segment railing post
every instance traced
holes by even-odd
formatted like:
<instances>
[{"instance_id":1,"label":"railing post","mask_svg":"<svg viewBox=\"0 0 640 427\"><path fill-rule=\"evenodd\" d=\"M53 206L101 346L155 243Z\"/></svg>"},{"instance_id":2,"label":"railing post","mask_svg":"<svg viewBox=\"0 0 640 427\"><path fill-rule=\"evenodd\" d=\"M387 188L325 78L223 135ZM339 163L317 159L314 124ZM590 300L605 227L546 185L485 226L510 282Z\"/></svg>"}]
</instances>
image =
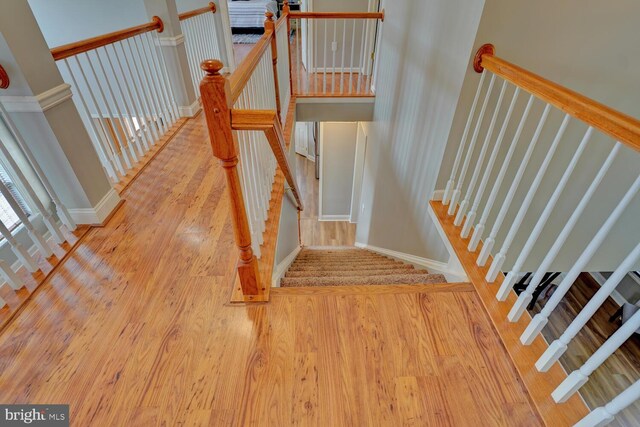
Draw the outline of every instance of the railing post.
<instances>
[{"instance_id":1,"label":"railing post","mask_svg":"<svg viewBox=\"0 0 640 427\"><path fill-rule=\"evenodd\" d=\"M292 97L294 93L294 89L292 75L293 71L292 62L291 48L291 44L289 40L291 34L290 13L290 7L288 1L284 0L283 4L282 13L286 16L287 34L287 44L289 51L289 76L290 92ZM296 34L296 39L294 39L297 47L297 37L299 37L299 34Z\"/></svg>"},{"instance_id":2,"label":"railing post","mask_svg":"<svg viewBox=\"0 0 640 427\"><path fill-rule=\"evenodd\" d=\"M240 257L237 268L243 295L261 295L264 289L259 282L258 263L251 246L251 239L249 225L239 176L237 168L238 162L238 145L231 127L231 112L232 102L230 86L228 79L220 74L223 64L220 60L207 60L202 62L201 67L206 74L200 85L201 100L207 123L211 143L214 156L219 159L225 171L231 204L233 225L236 244L240 252Z\"/></svg>"},{"instance_id":3,"label":"railing post","mask_svg":"<svg viewBox=\"0 0 640 427\"><path fill-rule=\"evenodd\" d=\"M271 31L271 36L270 40L272 56L272 64L274 79L274 85L277 115L279 119L281 116L281 105L278 76L277 63L278 58L277 49L277 44L275 27L275 23L273 19L273 12L266 12L265 14L266 18L264 24L265 32Z\"/></svg>"}]
</instances>

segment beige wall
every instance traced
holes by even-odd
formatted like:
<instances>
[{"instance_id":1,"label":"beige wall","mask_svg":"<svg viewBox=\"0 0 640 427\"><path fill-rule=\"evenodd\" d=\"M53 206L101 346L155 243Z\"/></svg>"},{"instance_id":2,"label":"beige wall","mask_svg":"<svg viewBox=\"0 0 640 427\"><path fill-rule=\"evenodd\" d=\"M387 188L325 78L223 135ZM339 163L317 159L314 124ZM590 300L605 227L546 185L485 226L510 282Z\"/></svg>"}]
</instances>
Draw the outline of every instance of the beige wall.
<instances>
[{"instance_id":1,"label":"beige wall","mask_svg":"<svg viewBox=\"0 0 640 427\"><path fill-rule=\"evenodd\" d=\"M342 220L348 220L350 215L357 133L357 122L321 122L319 136L320 144L320 186L319 217L328 219L334 217L338 217Z\"/></svg>"},{"instance_id":2,"label":"beige wall","mask_svg":"<svg viewBox=\"0 0 640 427\"><path fill-rule=\"evenodd\" d=\"M640 66L640 36L636 17L640 15L640 3L629 0L605 3L592 0L580 2L558 2L547 0L532 2L513 2L506 0L486 0L473 51L488 41L495 45L499 56L545 77L636 117L640 117L640 93L637 89ZM640 154L625 148L618 157L558 258L551 269L566 272L638 174ZM598 134L591 141L539 241L524 267L527 271L536 268L566 221L613 145L610 138ZM579 143L587 125L572 120L510 251L504 268L511 266L538 218ZM640 238L637 219L640 215L640 197L637 196L586 270L601 271L613 269ZM437 189L445 187L479 78L470 66L472 54L468 57L465 80L438 182ZM523 199L563 117L560 111L552 111L511 208L496 241L497 248L501 245ZM506 176L505 183L511 183L543 108L542 102L537 100L516 152L515 159ZM500 166L518 122L514 119L507 132L498 161ZM513 116L518 119L528 95L522 95ZM496 206L487 225L492 226L498 210ZM498 199L502 199L508 187L504 184ZM495 97L490 100L488 114L492 113ZM507 92L506 105L513 91L512 86ZM497 119L500 125L507 105ZM469 171L466 182L472 176ZM493 176L498 175L496 166Z\"/></svg>"},{"instance_id":3,"label":"beige wall","mask_svg":"<svg viewBox=\"0 0 640 427\"><path fill-rule=\"evenodd\" d=\"M370 127L364 169L362 200L364 211L359 218L356 238L358 242L402 252L443 262L448 262L448 254L427 211L427 203L435 187L438 170L445 147L463 80L465 67L471 50L484 1L430 0L419 2L403 0L382 2L386 14L382 29L382 37L378 58L379 63L374 121Z\"/></svg>"}]
</instances>

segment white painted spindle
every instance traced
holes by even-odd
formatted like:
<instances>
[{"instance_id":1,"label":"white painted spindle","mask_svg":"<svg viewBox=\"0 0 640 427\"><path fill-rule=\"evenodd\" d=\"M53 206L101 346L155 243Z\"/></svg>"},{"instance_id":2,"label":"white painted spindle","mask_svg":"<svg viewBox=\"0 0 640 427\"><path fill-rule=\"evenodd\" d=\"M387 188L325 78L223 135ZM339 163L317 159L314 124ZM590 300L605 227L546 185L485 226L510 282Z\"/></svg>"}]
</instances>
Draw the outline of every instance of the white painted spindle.
<instances>
[{"instance_id":1,"label":"white painted spindle","mask_svg":"<svg viewBox=\"0 0 640 427\"><path fill-rule=\"evenodd\" d=\"M607 404L594 410L573 426L576 427L602 427L607 425L614 420L614 417L620 412L635 402L636 400L640 399L640 379L626 389Z\"/></svg>"}]
</instances>

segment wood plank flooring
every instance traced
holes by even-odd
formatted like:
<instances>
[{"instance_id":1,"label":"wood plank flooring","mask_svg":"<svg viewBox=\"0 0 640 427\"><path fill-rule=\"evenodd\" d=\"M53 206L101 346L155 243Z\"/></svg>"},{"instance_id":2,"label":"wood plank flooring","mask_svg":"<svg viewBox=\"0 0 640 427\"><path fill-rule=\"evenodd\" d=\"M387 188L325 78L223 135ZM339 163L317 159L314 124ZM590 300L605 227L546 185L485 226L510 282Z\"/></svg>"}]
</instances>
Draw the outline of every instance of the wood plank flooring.
<instances>
[{"instance_id":1,"label":"wood plank flooring","mask_svg":"<svg viewBox=\"0 0 640 427\"><path fill-rule=\"evenodd\" d=\"M443 292L356 293L351 295L288 295L279 291L268 304L227 305L235 272L236 257L223 172L212 156L201 117L190 121L123 193L127 201L104 228L93 228L60 268L0 335L0 402L69 403L72 426L208 425L213 426L282 426L295 425L346 426L450 425L461 426L530 426L541 425L514 370L475 293L463 288Z\"/></svg>"},{"instance_id":2,"label":"wood plank flooring","mask_svg":"<svg viewBox=\"0 0 640 427\"><path fill-rule=\"evenodd\" d=\"M319 208L318 204L319 200L319 181L315 177L315 163L300 155L296 155L296 167L297 179L302 195L305 208L301 213L301 234L302 244L306 246L353 246L355 242L356 225L346 221L318 221Z\"/></svg>"}]
</instances>

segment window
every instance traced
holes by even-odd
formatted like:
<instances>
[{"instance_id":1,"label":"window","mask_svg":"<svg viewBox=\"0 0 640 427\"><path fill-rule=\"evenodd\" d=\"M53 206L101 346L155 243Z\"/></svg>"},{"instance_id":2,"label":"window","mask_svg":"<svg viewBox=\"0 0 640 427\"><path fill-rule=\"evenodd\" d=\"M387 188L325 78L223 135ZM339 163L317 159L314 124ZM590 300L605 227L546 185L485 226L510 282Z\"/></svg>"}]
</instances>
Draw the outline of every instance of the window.
<instances>
[{"instance_id":1,"label":"window","mask_svg":"<svg viewBox=\"0 0 640 427\"><path fill-rule=\"evenodd\" d=\"M10 230L21 222L20 220L3 194L0 194L0 219L5 226ZM31 212L15 185L10 178L4 167L0 164L0 180L7 188L17 202L20 207L28 216Z\"/></svg>"}]
</instances>

